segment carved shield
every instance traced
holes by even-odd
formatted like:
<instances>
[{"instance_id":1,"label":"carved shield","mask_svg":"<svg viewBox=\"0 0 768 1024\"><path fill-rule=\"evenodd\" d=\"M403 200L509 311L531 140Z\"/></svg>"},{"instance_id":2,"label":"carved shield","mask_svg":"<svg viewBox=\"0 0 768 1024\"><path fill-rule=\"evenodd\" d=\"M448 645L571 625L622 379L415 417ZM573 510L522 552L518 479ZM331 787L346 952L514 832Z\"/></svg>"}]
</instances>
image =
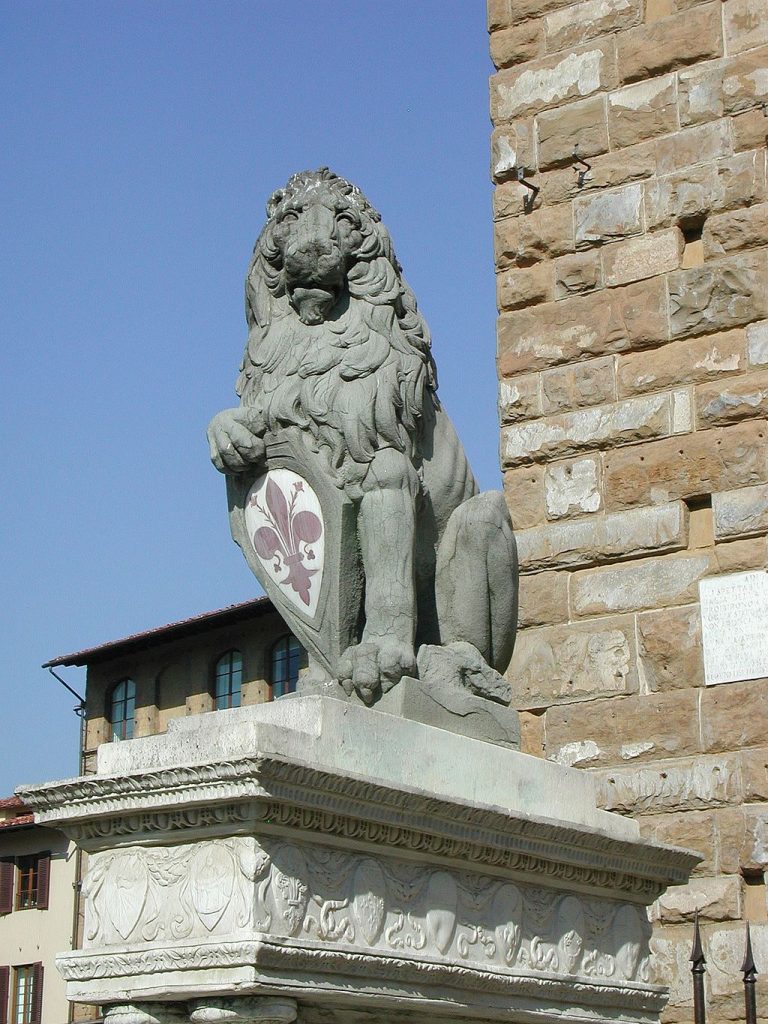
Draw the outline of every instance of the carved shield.
<instances>
[{"instance_id":1,"label":"carved shield","mask_svg":"<svg viewBox=\"0 0 768 1024\"><path fill-rule=\"evenodd\" d=\"M298 428L292 427L265 438L267 445L267 468L227 478L231 532L256 577L299 641L334 678L338 658L356 639L362 599L362 571L357 539L355 507L332 477L326 459L306 445Z\"/></svg>"}]
</instances>

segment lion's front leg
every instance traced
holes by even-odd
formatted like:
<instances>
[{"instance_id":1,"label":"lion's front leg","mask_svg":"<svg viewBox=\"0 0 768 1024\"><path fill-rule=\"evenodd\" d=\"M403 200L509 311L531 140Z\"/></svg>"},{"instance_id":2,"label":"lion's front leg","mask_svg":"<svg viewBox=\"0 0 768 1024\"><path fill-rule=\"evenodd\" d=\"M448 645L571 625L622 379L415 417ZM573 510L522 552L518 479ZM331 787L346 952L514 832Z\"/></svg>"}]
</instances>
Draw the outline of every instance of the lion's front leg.
<instances>
[{"instance_id":1,"label":"lion's front leg","mask_svg":"<svg viewBox=\"0 0 768 1024\"><path fill-rule=\"evenodd\" d=\"M358 528L365 578L365 604L366 622L361 643L348 649L339 661L340 681L348 693L355 689L366 703L371 703L380 690L387 691L405 675L416 675L414 644L416 617L416 601L414 571L415 510L419 484L415 471L407 457L393 449L383 449L376 453L363 482L363 494L358 511Z\"/></svg>"}]
</instances>

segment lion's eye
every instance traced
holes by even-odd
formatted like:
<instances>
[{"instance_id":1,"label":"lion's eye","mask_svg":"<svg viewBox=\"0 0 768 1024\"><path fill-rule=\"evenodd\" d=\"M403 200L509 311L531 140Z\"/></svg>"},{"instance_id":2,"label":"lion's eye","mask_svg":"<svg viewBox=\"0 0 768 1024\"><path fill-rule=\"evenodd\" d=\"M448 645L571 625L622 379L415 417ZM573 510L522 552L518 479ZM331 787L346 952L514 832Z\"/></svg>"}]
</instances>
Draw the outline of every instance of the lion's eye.
<instances>
[{"instance_id":1,"label":"lion's eye","mask_svg":"<svg viewBox=\"0 0 768 1024\"><path fill-rule=\"evenodd\" d=\"M282 224L283 223L297 220L299 216L297 210L289 210L284 213L281 219Z\"/></svg>"}]
</instances>

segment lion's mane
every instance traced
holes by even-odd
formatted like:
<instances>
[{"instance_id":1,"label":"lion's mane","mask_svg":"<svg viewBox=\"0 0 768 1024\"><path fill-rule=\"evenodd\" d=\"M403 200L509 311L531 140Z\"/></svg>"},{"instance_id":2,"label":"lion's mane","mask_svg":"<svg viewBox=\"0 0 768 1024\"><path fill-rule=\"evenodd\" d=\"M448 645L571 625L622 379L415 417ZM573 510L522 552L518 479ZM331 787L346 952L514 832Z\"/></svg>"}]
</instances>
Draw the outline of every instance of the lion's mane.
<instances>
[{"instance_id":1,"label":"lion's mane","mask_svg":"<svg viewBox=\"0 0 768 1024\"><path fill-rule=\"evenodd\" d=\"M355 186L324 168L292 176L285 188L274 193L267 206L268 220L257 241L246 279L246 314L250 331L236 390L244 405L252 407L266 432L296 425L310 432L316 450L324 449L341 482L361 476L378 447L394 447L418 461L421 426L426 412L436 401L436 376L427 325L418 310L415 297L403 278L389 235L378 213ZM277 233L282 215L321 192L340 211L353 218L360 241L348 255L347 287L350 301L339 317L314 326L302 323L289 302Z\"/></svg>"}]
</instances>

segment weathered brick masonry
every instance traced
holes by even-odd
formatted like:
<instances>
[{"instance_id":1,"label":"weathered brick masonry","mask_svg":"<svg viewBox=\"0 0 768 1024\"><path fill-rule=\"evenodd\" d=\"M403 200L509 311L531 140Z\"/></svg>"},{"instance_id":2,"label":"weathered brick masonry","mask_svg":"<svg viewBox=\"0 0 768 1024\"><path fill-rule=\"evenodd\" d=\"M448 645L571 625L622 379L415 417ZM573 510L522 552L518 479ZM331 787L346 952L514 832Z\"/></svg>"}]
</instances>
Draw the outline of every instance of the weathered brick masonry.
<instances>
[{"instance_id":1,"label":"weathered brick masonry","mask_svg":"<svg viewBox=\"0 0 768 1024\"><path fill-rule=\"evenodd\" d=\"M520 700L527 751L598 772L605 806L639 817L646 834L699 849L706 857L689 887L668 893L655 910L659 963L672 992L668 1021L691 1019L688 965L693 909L698 906L705 926L711 1020L738 1019L743 1015L738 969L743 948L743 918L749 915L763 983L759 995L768 1013L768 912L763 874L768 861L768 679L704 688L698 584L702 577L768 567L768 197L765 178L768 118L768 0L488 0L491 52L498 71L491 79L492 155L497 282L502 467L521 552L521 633L510 673ZM540 190L529 209L527 189L515 179L518 165ZM581 182L573 151L592 166Z\"/></svg>"}]
</instances>

